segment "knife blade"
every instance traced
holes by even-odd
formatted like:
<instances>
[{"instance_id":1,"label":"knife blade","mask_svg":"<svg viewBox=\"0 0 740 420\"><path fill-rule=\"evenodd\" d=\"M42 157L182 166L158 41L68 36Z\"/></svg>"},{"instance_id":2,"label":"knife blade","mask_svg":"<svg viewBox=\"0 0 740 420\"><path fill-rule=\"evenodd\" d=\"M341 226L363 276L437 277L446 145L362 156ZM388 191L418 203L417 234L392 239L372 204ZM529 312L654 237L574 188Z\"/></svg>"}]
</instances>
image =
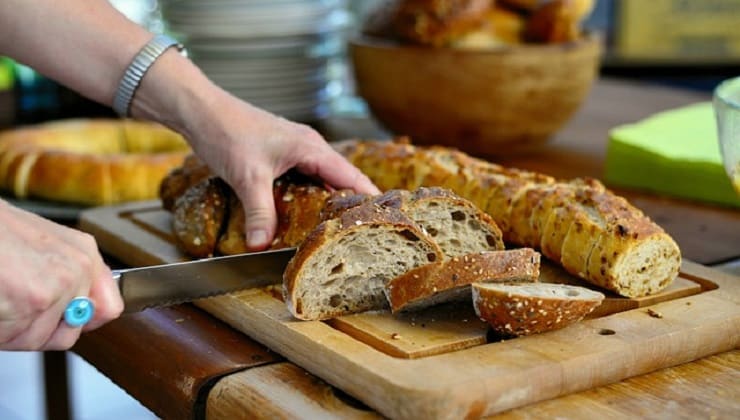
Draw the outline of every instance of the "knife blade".
<instances>
[{"instance_id":1,"label":"knife blade","mask_svg":"<svg viewBox=\"0 0 740 420\"><path fill-rule=\"evenodd\" d=\"M175 263L119 270L114 270L113 274L124 302L124 313L138 312L148 308L173 305L250 288L262 287L282 282L282 274L289 261L295 253L295 248L282 249L210 258ZM84 325L91 320L94 314L94 304L88 297L77 297L68 304L64 314L64 320L69 326L78 327Z\"/></svg>"}]
</instances>

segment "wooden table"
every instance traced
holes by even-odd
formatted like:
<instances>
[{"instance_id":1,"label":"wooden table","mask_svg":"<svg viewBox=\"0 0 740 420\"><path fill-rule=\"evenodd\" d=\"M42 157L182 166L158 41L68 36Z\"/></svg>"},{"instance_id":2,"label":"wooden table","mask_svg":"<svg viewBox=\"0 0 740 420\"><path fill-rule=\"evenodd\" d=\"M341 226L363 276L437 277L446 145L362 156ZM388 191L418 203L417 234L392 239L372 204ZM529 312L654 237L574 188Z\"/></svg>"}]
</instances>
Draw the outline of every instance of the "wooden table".
<instances>
[{"instance_id":1,"label":"wooden table","mask_svg":"<svg viewBox=\"0 0 740 420\"><path fill-rule=\"evenodd\" d=\"M298 417L323 418L374 418L378 416L361 404L200 310L188 304L170 308L151 310L119 319L94 332L84 335L74 350L162 418L253 418ZM606 416L674 418L678 417L731 418L740 413L740 353L736 350L614 384L531 405L502 414L501 418L602 418ZM704 94L610 80L600 80L579 115L549 144L536 154L501 159L503 164L539 171L560 177L601 176L608 129L618 124L635 121L660 110L708 99ZM677 240L686 258L707 265L740 260L740 211L630 191L619 191L664 227ZM378 127L366 119L339 119L322 127L329 138L384 135Z\"/></svg>"}]
</instances>

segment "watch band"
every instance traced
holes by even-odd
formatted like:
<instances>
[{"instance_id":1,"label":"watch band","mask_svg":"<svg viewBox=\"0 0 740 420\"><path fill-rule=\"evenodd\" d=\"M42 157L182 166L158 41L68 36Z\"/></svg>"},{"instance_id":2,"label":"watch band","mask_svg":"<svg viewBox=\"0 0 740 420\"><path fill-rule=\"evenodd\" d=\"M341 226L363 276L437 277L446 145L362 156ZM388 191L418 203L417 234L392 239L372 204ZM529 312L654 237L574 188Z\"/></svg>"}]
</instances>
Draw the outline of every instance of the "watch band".
<instances>
[{"instance_id":1,"label":"watch band","mask_svg":"<svg viewBox=\"0 0 740 420\"><path fill-rule=\"evenodd\" d=\"M112 107L117 114L123 117L129 117L131 105L134 95L144 75L157 59L169 48L174 47L182 54L187 56L184 46L172 37L162 34L158 34L151 39L137 54L125 71L123 76L119 83L117 90L114 97Z\"/></svg>"}]
</instances>

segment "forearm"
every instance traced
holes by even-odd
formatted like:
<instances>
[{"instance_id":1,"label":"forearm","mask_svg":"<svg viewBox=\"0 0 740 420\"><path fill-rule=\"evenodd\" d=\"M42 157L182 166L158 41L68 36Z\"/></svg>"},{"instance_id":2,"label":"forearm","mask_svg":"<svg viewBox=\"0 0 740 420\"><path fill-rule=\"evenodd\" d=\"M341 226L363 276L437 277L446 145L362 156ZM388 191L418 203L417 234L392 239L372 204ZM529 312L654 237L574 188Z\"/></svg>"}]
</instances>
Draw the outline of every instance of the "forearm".
<instances>
[{"instance_id":1,"label":"forearm","mask_svg":"<svg viewBox=\"0 0 740 420\"><path fill-rule=\"evenodd\" d=\"M151 36L145 29L127 19L105 0L1 0L0 5L0 53L8 55L92 99L107 105L111 104L117 84L130 60Z\"/></svg>"},{"instance_id":2,"label":"forearm","mask_svg":"<svg viewBox=\"0 0 740 420\"><path fill-rule=\"evenodd\" d=\"M0 5L0 54L8 55L66 86L102 104L111 105L118 84L126 68L140 49L151 39L153 35L121 14L105 0L1 0ZM188 106L203 100L207 93L213 94L213 86L191 62L170 49L153 65L145 76L134 98L132 112L135 117L159 121L185 134L189 131L187 115L199 114Z\"/></svg>"}]
</instances>

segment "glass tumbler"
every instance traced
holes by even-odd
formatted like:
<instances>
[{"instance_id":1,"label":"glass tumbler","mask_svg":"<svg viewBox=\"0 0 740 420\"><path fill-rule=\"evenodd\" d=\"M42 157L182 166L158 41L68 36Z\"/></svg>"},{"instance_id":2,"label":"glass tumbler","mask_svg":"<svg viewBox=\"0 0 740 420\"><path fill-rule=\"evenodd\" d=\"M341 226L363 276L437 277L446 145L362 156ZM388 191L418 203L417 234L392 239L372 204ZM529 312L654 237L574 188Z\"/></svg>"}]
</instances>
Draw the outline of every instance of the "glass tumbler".
<instances>
[{"instance_id":1,"label":"glass tumbler","mask_svg":"<svg viewBox=\"0 0 740 420\"><path fill-rule=\"evenodd\" d=\"M713 103L717 124L719 143L725 169L736 191L740 196L740 77L736 77L722 82L715 88L713 99Z\"/></svg>"}]
</instances>

